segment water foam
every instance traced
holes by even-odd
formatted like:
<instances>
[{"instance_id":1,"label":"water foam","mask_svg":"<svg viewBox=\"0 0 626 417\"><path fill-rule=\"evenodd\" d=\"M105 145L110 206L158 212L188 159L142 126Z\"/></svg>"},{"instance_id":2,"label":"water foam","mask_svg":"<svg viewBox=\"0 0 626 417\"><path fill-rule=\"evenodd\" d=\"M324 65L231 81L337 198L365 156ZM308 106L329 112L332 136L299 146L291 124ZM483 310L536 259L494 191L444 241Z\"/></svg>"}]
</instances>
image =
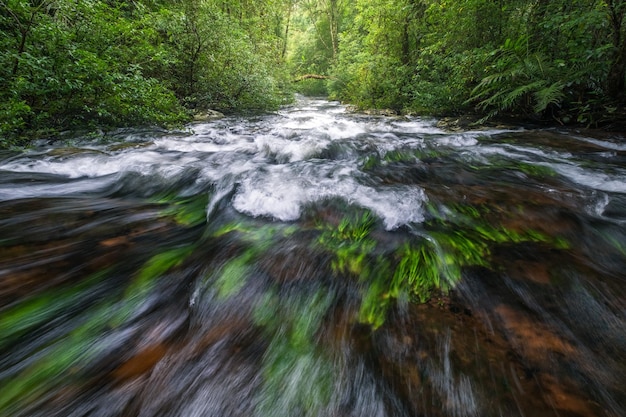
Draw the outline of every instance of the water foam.
<instances>
[{"instance_id":1,"label":"water foam","mask_svg":"<svg viewBox=\"0 0 626 417\"><path fill-rule=\"evenodd\" d=\"M350 203L369 209L382 219L387 229L395 229L403 225L424 221L423 205L427 198L423 190L415 186L395 186L381 189L361 184L357 179L359 175L355 164L349 166L337 163L332 164L324 163L308 162L303 164L282 165L274 166L263 171L250 172L242 180L232 203L236 210L254 216L265 216L284 221L293 221L299 218L305 205L331 198L341 198Z\"/></svg>"},{"instance_id":2,"label":"water foam","mask_svg":"<svg viewBox=\"0 0 626 417\"><path fill-rule=\"evenodd\" d=\"M555 164L551 166L560 174L576 183L596 190L609 192L626 193L626 172L614 175L603 172L592 171L588 169L584 169L578 166L570 164Z\"/></svg>"}]
</instances>

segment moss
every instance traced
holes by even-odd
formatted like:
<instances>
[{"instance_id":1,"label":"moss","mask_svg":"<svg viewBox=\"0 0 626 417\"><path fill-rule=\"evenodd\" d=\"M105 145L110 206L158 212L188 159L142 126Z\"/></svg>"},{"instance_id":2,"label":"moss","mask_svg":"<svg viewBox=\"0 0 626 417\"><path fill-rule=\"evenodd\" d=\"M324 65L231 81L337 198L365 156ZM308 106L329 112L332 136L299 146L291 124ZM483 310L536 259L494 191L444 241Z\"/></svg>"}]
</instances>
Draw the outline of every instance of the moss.
<instances>
[{"instance_id":1,"label":"moss","mask_svg":"<svg viewBox=\"0 0 626 417\"><path fill-rule=\"evenodd\" d=\"M254 257L254 251L248 250L242 255L234 259L228 261L221 270L215 284L216 284L218 292L218 297L222 299L228 298L238 293L244 286L250 271L249 264Z\"/></svg>"},{"instance_id":2,"label":"moss","mask_svg":"<svg viewBox=\"0 0 626 417\"><path fill-rule=\"evenodd\" d=\"M184 197L164 195L156 199L157 203L169 205L160 213L164 216L173 218L180 225L188 227L194 226L206 223L207 219L207 209L209 194L203 193L194 196Z\"/></svg>"},{"instance_id":3,"label":"moss","mask_svg":"<svg viewBox=\"0 0 626 417\"><path fill-rule=\"evenodd\" d=\"M541 178L554 177L557 175L555 170L547 166L542 165L538 165L527 163L517 163L516 166L517 169L522 172L529 176L534 177L541 179Z\"/></svg>"}]
</instances>

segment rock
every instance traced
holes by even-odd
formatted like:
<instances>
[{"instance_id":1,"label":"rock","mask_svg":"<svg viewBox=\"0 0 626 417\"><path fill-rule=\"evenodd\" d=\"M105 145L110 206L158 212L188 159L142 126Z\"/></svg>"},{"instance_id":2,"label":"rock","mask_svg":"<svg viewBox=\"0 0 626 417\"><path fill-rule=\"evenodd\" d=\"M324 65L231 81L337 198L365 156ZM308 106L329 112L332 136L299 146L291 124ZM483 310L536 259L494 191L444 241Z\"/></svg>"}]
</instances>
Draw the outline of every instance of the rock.
<instances>
[{"instance_id":1,"label":"rock","mask_svg":"<svg viewBox=\"0 0 626 417\"><path fill-rule=\"evenodd\" d=\"M390 117L399 115L399 112L396 111L392 109L369 109L364 111L365 114L373 116L385 116Z\"/></svg>"},{"instance_id":2,"label":"rock","mask_svg":"<svg viewBox=\"0 0 626 417\"><path fill-rule=\"evenodd\" d=\"M203 110L195 113L192 119L196 122L202 122L221 119L221 118L226 117L222 113L214 110L208 109L207 110Z\"/></svg>"},{"instance_id":3,"label":"rock","mask_svg":"<svg viewBox=\"0 0 626 417\"><path fill-rule=\"evenodd\" d=\"M146 142L129 142L116 144L111 146L106 149L109 151L122 151L128 149L137 149L147 147L154 145L154 142L150 141Z\"/></svg>"},{"instance_id":4,"label":"rock","mask_svg":"<svg viewBox=\"0 0 626 417\"><path fill-rule=\"evenodd\" d=\"M64 148L58 148L52 149L47 152L48 155L56 157L71 157L79 155L90 154L96 154L107 155L107 153L96 149L83 148L75 147L66 147Z\"/></svg>"},{"instance_id":5,"label":"rock","mask_svg":"<svg viewBox=\"0 0 626 417\"><path fill-rule=\"evenodd\" d=\"M390 109L372 109L374 108L367 109L363 109L353 105L346 105L346 109L348 113L359 114L370 116L383 116L392 117L399 116L402 114L396 110Z\"/></svg>"},{"instance_id":6,"label":"rock","mask_svg":"<svg viewBox=\"0 0 626 417\"><path fill-rule=\"evenodd\" d=\"M454 132L457 131L463 131L472 129L476 128L476 124L477 120L471 117L465 116L459 117L443 117L439 119L437 123L437 127L445 130Z\"/></svg>"}]
</instances>

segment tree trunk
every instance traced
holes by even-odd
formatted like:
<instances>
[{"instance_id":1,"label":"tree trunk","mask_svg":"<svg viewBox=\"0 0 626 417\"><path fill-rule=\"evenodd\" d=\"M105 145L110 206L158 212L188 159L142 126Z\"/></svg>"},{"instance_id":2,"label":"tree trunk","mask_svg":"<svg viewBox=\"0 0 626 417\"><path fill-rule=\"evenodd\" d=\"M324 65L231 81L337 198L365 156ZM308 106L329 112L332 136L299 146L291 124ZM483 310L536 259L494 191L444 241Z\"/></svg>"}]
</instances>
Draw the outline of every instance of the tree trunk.
<instances>
[{"instance_id":1,"label":"tree trunk","mask_svg":"<svg viewBox=\"0 0 626 417\"><path fill-rule=\"evenodd\" d=\"M330 33L332 48L332 52L333 60L335 60L338 54L338 39L339 23L339 19L338 0L330 0L330 3L328 13L329 21Z\"/></svg>"},{"instance_id":2,"label":"tree trunk","mask_svg":"<svg viewBox=\"0 0 626 417\"><path fill-rule=\"evenodd\" d=\"M294 3L293 0L290 0L287 12L285 30L282 50L281 57L284 61L284 59L286 55L289 36L289 32L290 28L292 11Z\"/></svg>"},{"instance_id":3,"label":"tree trunk","mask_svg":"<svg viewBox=\"0 0 626 417\"><path fill-rule=\"evenodd\" d=\"M611 65L607 79L607 93L609 97L620 102L626 101L626 93L625 89L626 85L626 43L623 39L620 47L616 52L615 57Z\"/></svg>"},{"instance_id":4,"label":"tree trunk","mask_svg":"<svg viewBox=\"0 0 626 417\"><path fill-rule=\"evenodd\" d=\"M407 17L402 24L402 36L401 47L402 51L401 56L401 61L403 65L409 65L410 61L410 47L409 26L409 22Z\"/></svg>"},{"instance_id":5,"label":"tree trunk","mask_svg":"<svg viewBox=\"0 0 626 417\"><path fill-rule=\"evenodd\" d=\"M19 44L16 56L15 55L12 71L12 76L16 76L18 71L19 65L19 57L24 53L27 37L30 30L30 28L25 29L27 30L22 30L21 33L20 43Z\"/></svg>"}]
</instances>

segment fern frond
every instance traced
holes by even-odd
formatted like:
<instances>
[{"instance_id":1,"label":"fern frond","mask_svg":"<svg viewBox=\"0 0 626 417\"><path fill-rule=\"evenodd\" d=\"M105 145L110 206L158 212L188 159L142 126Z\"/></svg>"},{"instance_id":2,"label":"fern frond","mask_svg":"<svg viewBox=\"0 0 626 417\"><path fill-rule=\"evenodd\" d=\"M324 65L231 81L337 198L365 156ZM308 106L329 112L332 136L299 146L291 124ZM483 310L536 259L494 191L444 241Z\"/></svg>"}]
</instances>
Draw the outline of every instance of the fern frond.
<instances>
[{"instance_id":1,"label":"fern frond","mask_svg":"<svg viewBox=\"0 0 626 417\"><path fill-rule=\"evenodd\" d=\"M507 78L508 74L504 73L496 73L498 74L494 74L484 77L476 88L477 89L487 87L494 84L499 83L504 79Z\"/></svg>"},{"instance_id":2,"label":"fern frond","mask_svg":"<svg viewBox=\"0 0 626 417\"><path fill-rule=\"evenodd\" d=\"M566 83L554 82L555 68L553 63L540 53L528 53L528 37L521 37L516 40L508 39L495 56L495 61L490 68L495 72L484 77L472 91L471 96L466 102L478 102L477 108L486 111L491 111L485 118L490 118L499 112L518 109L525 112L530 111L541 112L551 104L561 103L565 96Z\"/></svg>"},{"instance_id":3,"label":"fern frond","mask_svg":"<svg viewBox=\"0 0 626 417\"><path fill-rule=\"evenodd\" d=\"M500 105L498 104L502 101L501 100L500 98L506 94L508 92L505 90L501 90L499 91L478 103L477 107L484 110L488 108L493 106L497 108L499 109L497 110L503 110L505 109L500 109Z\"/></svg>"},{"instance_id":4,"label":"fern frond","mask_svg":"<svg viewBox=\"0 0 626 417\"><path fill-rule=\"evenodd\" d=\"M497 115L500 112L497 110L493 110L490 112L482 118L475 122L476 125L480 125L483 124Z\"/></svg>"},{"instance_id":5,"label":"fern frond","mask_svg":"<svg viewBox=\"0 0 626 417\"><path fill-rule=\"evenodd\" d=\"M546 87L538 90L534 92L535 104L534 108L535 113L539 113L544 111L550 104L559 104L565 96L564 89L566 84L560 81L558 81Z\"/></svg>"},{"instance_id":6,"label":"fern frond","mask_svg":"<svg viewBox=\"0 0 626 417\"><path fill-rule=\"evenodd\" d=\"M533 60L529 62L531 62L536 63L536 67L539 71L539 75L540 74L545 77L545 66L544 59L542 55L535 53L537 54L533 54Z\"/></svg>"},{"instance_id":7,"label":"fern frond","mask_svg":"<svg viewBox=\"0 0 626 417\"><path fill-rule=\"evenodd\" d=\"M499 106L504 110L511 109L515 103L519 101L523 97L533 91L543 86L545 82L541 80L533 82L519 86L506 94L504 96Z\"/></svg>"}]
</instances>

